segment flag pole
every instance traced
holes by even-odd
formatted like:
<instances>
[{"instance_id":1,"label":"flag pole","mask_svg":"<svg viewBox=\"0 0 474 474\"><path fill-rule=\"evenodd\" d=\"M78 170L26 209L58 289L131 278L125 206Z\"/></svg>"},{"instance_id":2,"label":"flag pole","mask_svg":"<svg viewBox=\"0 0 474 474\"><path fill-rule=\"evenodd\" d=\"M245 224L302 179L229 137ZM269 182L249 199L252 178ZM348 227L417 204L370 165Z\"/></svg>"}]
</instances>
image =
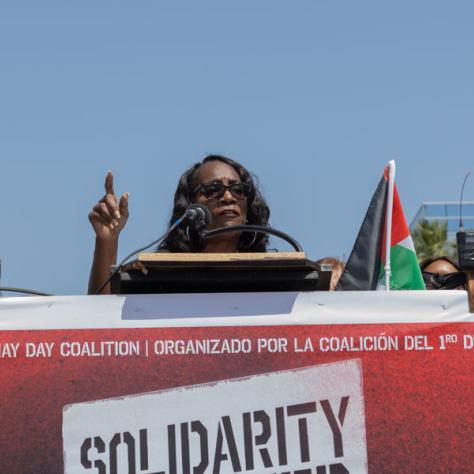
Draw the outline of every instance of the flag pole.
<instances>
[{"instance_id":1,"label":"flag pole","mask_svg":"<svg viewBox=\"0 0 474 474\"><path fill-rule=\"evenodd\" d=\"M385 264L384 268L385 272L385 287L386 291L390 291L391 263L390 259L391 239L393 204L394 187L396 168L395 161L391 160L388 164L388 179L387 202L385 220L385 233L386 237L385 258Z\"/></svg>"}]
</instances>

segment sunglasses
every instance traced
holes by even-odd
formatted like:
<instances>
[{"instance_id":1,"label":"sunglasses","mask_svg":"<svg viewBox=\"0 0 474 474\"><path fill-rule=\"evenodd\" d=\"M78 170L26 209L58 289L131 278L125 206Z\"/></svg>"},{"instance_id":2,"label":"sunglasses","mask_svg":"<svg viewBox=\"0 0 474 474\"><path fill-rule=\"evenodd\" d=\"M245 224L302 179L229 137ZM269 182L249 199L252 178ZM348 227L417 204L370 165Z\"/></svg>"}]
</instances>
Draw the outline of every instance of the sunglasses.
<instances>
[{"instance_id":1,"label":"sunglasses","mask_svg":"<svg viewBox=\"0 0 474 474\"><path fill-rule=\"evenodd\" d=\"M246 183L234 183L229 185L225 185L219 182L213 182L197 186L193 192L193 195L199 194L203 196L209 200L213 200L222 198L227 190L231 193L234 198L238 200L243 200L247 199L250 195L250 186Z\"/></svg>"},{"instance_id":2,"label":"sunglasses","mask_svg":"<svg viewBox=\"0 0 474 474\"><path fill-rule=\"evenodd\" d=\"M422 273L423 279L427 288L440 289L455 289L461 286L464 286L466 282L466 276L464 272L455 272L442 275L435 273L427 272L423 271Z\"/></svg>"}]
</instances>

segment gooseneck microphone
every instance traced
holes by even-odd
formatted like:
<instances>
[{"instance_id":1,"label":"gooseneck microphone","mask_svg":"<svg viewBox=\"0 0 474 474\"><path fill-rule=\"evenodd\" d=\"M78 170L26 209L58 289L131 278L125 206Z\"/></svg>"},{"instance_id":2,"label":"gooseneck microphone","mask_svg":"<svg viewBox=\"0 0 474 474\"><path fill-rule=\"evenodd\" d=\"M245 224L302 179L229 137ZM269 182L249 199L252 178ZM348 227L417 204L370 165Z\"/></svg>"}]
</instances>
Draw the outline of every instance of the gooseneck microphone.
<instances>
[{"instance_id":1,"label":"gooseneck microphone","mask_svg":"<svg viewBox=\"0 0 474 474\"><path fill-rule=\"evenodd\" d=\"M203 239L208 239L225 233L238 231L247 232L260 233L277 236L287 242L298 252L303 252L301 245L292 237L285 233L269 226L243 224L223 227L211 230L206 230L207 226L212 223L212 216L211 212L207 206L200 204L193 204L188 208L183 216L183 221L191 227L195 229Z\"/></svg>"},{"instance_id":2,"label":"gooseneck microphone","mask_svg":"<svg viewBox=\"0 0 474 474\"><path fill-rule=\"evenodd\" d=\"M98 296L115 275L119 272L121 267L133 256L153 246L161 244L169 235L174 229L183 223L196 230L203 239L207 239L224 233L240 231L245 232L263 233L276 236L286 241L298 252L303 252L301 245L289 235L281 231L274 229L269 226L249 225L241 225L229 226L215 229L208 231L204 229L212 222L212 215L209 209L205 205L199 204L193 204L187 208L183 215L174 222L167 231L167 232L149 244L134 251L128 255L116 266L114 270L100 288L94 293Z\"/></svg>"},{"instance_id":3,"label":"gooseneck microphone","mask_svg":"<svg viewBox=\"0 0 474 474\"><path fill-rule=\"evenodd\" d=\"M459 231L463 231L464 230L463 227L462 212L462 208L463 196L464 189L466 182L470 175L470 171L468 171L465 176L461 189L460 198L460 203L459 208L460 208L459 212L460 216L459 227Z\"/></svg>"},{"instance_id":4,"label":"gooseneck microphone","mask_svg":"<svg viewBox=\"0 0 474 474\"><path fill-rule=\"evenodd\" d=\"M286 241L294 248L296 252L303 252L301 245L293 238L287 234L283 232L273 228L269 226L251 225L236 225L234 226L228 226L215 229L209 231L203 230L200 234L203 239L208 239L213 237L219 235L230 232L240 231L244 231L258 233L262 233L276 236Z\"/></svg>"},{"instance_id":5,"label":"gooseneck microphone","mask_svg":"<svg viewBox=\"0 0 474 474\"><path fill-rule=\"evenodd\" d=\"M200 204L192 204L186 211L183 217L183 221L189 226L194 228L199 232L212 223L212 216L211 212L207 206Z\"/></svg>"},{"instance_id":6,"label":"gooseneck microphone","mask_svg":"<svg viewBox=\"0 0 474 474\"><path fill-rule=\"evenodd\" d=\"M111 280L119 271L122 266L133 256L153 246L157 245L159 246L169 235L173 230L183 223L185 223L199 232L212 222L212 215L209 209L205 206L201 204L193 204L186 209L182 216L175 221L165 233L157 239L143 247L140 248L132 252L128 255L116 266L114 270L100 288L94 294L99 295Z\"/></svg>"}]
</instances>

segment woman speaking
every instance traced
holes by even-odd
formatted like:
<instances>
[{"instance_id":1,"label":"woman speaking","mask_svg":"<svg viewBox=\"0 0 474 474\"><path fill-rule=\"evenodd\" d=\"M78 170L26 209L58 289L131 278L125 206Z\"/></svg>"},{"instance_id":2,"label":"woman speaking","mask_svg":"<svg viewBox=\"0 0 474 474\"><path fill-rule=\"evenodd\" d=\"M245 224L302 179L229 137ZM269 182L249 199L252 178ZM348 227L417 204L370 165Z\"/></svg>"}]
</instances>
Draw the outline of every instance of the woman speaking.
<instances>
[{"instance_id":1,"label":"woman speaking","mask_svg":"<svg viewBox=\"0 0 474 474\"><path fill-rule=\"evenodd\" d=\"M184 172L179 181L175 194L173 211L169 224L169 228L183 215L188 207L193 204L202 204L208 207L212 215L212 222L207 229L244 224L257 225L266 225L269 219L270 211L256 185L251 173L238 163L226 157L217 155L210 155ZM116 264L119 235L128 220L128 193L123 194L119 199L115 194L113 186L113 176L110 171L105 178L105 195L93 208L89 215L89 219L96 235L94 255L89 283L89 294L95 294L109 277L110 266ZM173 252L265 252L269 237L263 233L229 232L204 240L191 227L180 225L174 229L160 246L159 250ZM101 294L110 294L110 285L102 289Z\"/></svg>"}]
</instances>

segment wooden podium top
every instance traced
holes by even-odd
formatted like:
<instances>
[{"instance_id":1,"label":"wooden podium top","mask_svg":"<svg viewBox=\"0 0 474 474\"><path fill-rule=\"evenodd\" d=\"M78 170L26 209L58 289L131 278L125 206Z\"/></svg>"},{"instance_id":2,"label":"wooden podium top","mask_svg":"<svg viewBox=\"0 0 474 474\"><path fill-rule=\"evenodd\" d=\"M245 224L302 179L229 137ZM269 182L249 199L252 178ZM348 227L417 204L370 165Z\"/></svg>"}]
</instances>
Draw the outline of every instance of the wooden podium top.
<instances>
[{"instance_id":1,"label":"wooden podium top","mask_svg":"<svg viewBox=\"0 0 474 474\"><path fill-rule=\"evenodd\" d=\"M247 267L262 267L266 268L271 267L275 268L290 267L308 267L315 268L314 263L308 260L304 252L279 252L257 253L179 253L159 252L157 253L139 253L137 261L146 267L159 267L163 268L168 267L234 267L238 268Z\"/></svg>"}]
</instances>

